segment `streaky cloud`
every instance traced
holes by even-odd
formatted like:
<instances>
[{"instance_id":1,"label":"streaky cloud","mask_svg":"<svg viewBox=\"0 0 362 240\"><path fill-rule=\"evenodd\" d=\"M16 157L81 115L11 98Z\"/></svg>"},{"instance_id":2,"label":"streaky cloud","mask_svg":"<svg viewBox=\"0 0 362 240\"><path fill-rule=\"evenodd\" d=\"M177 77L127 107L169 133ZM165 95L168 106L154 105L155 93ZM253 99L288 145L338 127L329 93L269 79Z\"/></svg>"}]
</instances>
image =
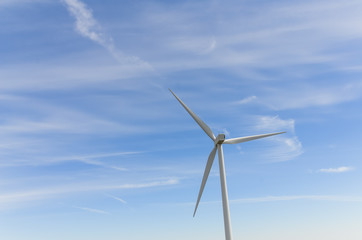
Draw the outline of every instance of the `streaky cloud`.
<instances>
[{"instance_id":1,"label":"streaky cloud","mask_svg":"<svg viewBox=\"0 0 362 240\"><path fill-rule=\"evenodd\" d=\"M274 143L275 145L272 149L265 153L265 157L272 160L270 161L276 162L287 161L295 158L302 154L303 152L302 144L298 138L295 134L295 119L282 119L277 115L275 116L256 116L256 122L255 129L259 130L278 131L287 131L289 135L281 135L267 140Z\"/></svg>"},{"instance_id":2,"label":"streaky cloud","mask_svg":"<svg viewBox=\"0 0 362 240\"><path fill-rule=\"evenodd\" d=\"M302 109L302 108L319 107L335 105L337 104L354 101L360 99L362 95L362 85L361 81L347 81L349 82L338 83L334 83L327 87L317 87L317 85L311 84L298 84L292 89L287 89L283 87L269 95L266 95L261 101L265 105L275 110Z\"/></svg>"},{"instance_id":3,"label":"streaky cloud","mask_svg":"<svg viewBox=\"0 0 362 240\"><path fill-rule=\"evenodd\" d=\"M90 184L89 183L81 185L76 186L72 185L59 186L42 189L36 189L18 192L4 193L0 195L0 209L10 204L25 203L33 201L38 201L51 198L62 197L72 194L80 194L86 192L94 192L107 190L136 189L148 188L165 186L178 184L179 180L175 178L171 178L166 180L158 181L153 181L142 183L136 183L113 185L104 184L100 185Z\"/></svg>"},{"instance_id":4,"label":"streaky cloud","mask_svg":"<svg viewBox=\"0 0 362 240\"><path fill-rule=\"evenodd\" d=\"M29 4L40 3L49 2L49 0L1 0L0 3L0 7L5 6L17 6L25 4Z\"/></svg>"},{"instance_id":5,"label":"streaky cloud","mask_svg":"<svg viewBox=\"0 0 362 240\"><path fill-rule=\"evenodd\" d=\"M76 21L76 30L82 35L101 45L106 48L112 52L114 50L114 46L113 39L109 37L103 32L102 28L92 15L92 10L88 7L82 2L78 0L62 0L67 6L69 12L75 17Z\"/></svg>"},{"instance_id":6,"label":"streaky cloud","mask_svg":"<svg viewBox=\"0 0 362 240\"><path fill-rule=\"evenodd\" d=\"M289 195L285 196L268 196L264 197L248 198L244 198L231 200L231 202L236 203L251 203L268 202L283 201L304 200L310 200L327 201L348 202L362 202L362 197L360 196L348 196L328 195Z\"/></svg>"},{"instance_id":7,"label":"streaky cloud","mask_svg":"<svg viewBox=\"0 0 362 240\"><path fill-rule=\"evenodd\" d=\"M281 195L277 196L271 195L269 196L256 197L246 198L242 198L232 199L231 198L230 203L234 204L247 203L257 203L270 202L291 201L303 200L318 201L323 201L346 202L362 202L362 196L358 196L338 195ZM206 201L199 204L213 204L220 203L220 201ZM180 203L183 204L188 205L192 205L195 203L191 202L186 202L188 203Z\"/></svg>"},{"instance_id":8,"label":"streaky cloud","mask_svg":"<svg viewBox=\"0 0 362 240\"><path fill-rule=\"evenodd\" d=\"M294 119L288 119L286 120L282 119L277 115L273 116L258 116L257 119L257 123L256 128L262 130L266 130L273 131L277 130L284 129L288 131L294 132L295 124L295 123Z\"/></svg>"},{"instance_id":9,"label":"streaky cloud","mask_svg":"<svg viewBox=\"0 0 362 240\"><path fill-rule=\"evenodd\" d=\"M105 195L120 202L124 204L127 204L127 202L123 199L110 194L107 194Z\"/></svg>"},{"instance_id":10,"label":"streaky cloud","mask_svg":"<svg viewBox=\"0 0 362 240\"><path fill-rule=\"evenodd\" d=\"M92 208L84 207L73 206L73 208L81 209L81 210L94 213L103 214L110 214L109 212L102 210Z\"/></svg>"},{"instance_id":11,"label":"streaky cloud","mask_svg":"<svg viewBox=\"0 0 362 240\"><path fill-rule=\"evenodd\" d=\"M252 96L250 96L235 102L234 103L234 104L243 105L251 102L256 100L258 98L254 95Z\"/></svg>"},{"instance_id":12,"label":"streaky cloud","mask_svg":"<svg viewBox=\"0 0 362 240\"><path fill-rule=\"evenodd\" d=\"M62 0L66 5L67 8L71 15L75 18L76 22L75 23L77 32L83 36L97 43L102 46L109 51L115 59L121 63L126 64L133 64L142 65L147 67L151 69L151 66L147 63L134 56L126 56L122 53L115 47L113 38L106 34L101 26L98 22L94 17L92 11L86 4L79 0Z\"/></svg>"},{"instance_id":13,"label":"streaky cloud","mask_svg":"<svg viewBox=\"0 0 362 240\"><path fill-rule=\"evenodd\" d=\"M327 173L337 173L348 172L354 170L354 168L353 167L341 166L343 167L333 168L329 168L319 169L318 172Z\"/></svg>"}]
</instances>

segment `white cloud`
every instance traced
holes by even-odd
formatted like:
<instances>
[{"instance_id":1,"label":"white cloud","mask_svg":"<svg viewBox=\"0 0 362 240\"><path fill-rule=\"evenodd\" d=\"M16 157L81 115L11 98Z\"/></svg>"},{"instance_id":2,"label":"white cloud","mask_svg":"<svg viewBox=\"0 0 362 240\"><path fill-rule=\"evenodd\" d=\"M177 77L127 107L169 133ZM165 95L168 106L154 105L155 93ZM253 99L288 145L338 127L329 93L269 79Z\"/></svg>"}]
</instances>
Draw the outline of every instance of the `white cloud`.
<instances>
[{"instance_id":1,"label":"white cloud","mask_svg":"<svg viewBox=\"0 0 362 240\"><path fill-rule=\"evenodd\" d=\"M76 161L107 168L123 171L128 170L115 161L109 162L103 161L104 158L129 155L139 153L141 151L120 151L119 148L105 152L100 148L102 140L92 149L78 151L83 144L88 141L93 141L100 136L108 138L121 134L124 138L127 134L138 132L144 134L149 128L140 126L138 127L121 121L131 121L120 117L117 121L113 118L111 121L108 114L104 114L104 104L97 103L102 109L103 114L91 113L86 113L73 105L71 108L66 107L59 102L55 104L48 101L43 101L38 98L17 97L8 95L1 102L1 107L11 106L12 111L5 113L1 116L0 131L0 167L35 166L41 166ZM119 110L125 111L127 107L120 107L120 104L115 104ZM67 153L61 153L65 148ZM83 153L93 153L88 155Z\"/></svg>"},{"instance_id":2,"label":"white cloud","mask_svg":"<svg viewBox=\"0 0 362 240\"><path fill-rule=\"evenodd\" d=\"M276 139L275 138L275 142L279 142L280 143L267 153L265 155L270 159L273 161L285 161L290 160L299 156L303 153L302 145L298 138L295 136L293 137L280 137Z\"/></svg>"},{"instance_id":3,"label":"white cloud","mask_svg":"<svg viewBox=\"0 0 362 240\"><path fill-rule=\"evenodd\" d=\"M5 123L1 124L0 127L1 134L15 135L18 134L35 133L39 134L50 133L57 133L92 134L99 132L119 132L126 133L133 130L138 131L136 126L132 126L127 124L118 123L114 121L103 119L94 116L68 109L64 109L58 108L59 111L54 110L49 112L45 109L43 109L42 116L38 116L38 119L21 119L14 117L5 118ZM139 131L145 131L145 129Z\"/></svg>"},{"instance_id":4,"label":"white cloud","mask_svg":"<svg viewBox=\"0 0 362 240\"><path fill-rule=\"evenodd\" d=\"M320 201L325 201L346 202L362 202L362 196L351 196L329 195L283 195L281 196L268 196L258 197L248 198L230 199L230 203L232 204L247 203L259 203L268 202L289 201L305 200ZM212 204L219 203L222 201L218 200L216 201L208 201L200 202L200 204ZM195 204L190 202L184 204L190 205Z\"/></svg>"},{"instance_id":5,"label":"white cloud","mask_svg":"<svg viewBox=\"0 0 362 240\"><path fill-rule=\"evenodd\" d=\"M96 209L92 208L83 207L73 206L73 208L75 208L83 210L89 212L101 214L110 214L110 213L103 210Z\"/></svg>"},{"instance_id":6,"label":"white cloud","mask_svg":"<svg viewBox=\"0 0 362 240\"><path fill-rule=\"evenodd\" d=\"M150 86L149 82L142 81L136 82L130 79L151 74L148 67L144 65L134 64L128 64L108 63L103 52L97 51L90 54L74 56L70 56L64 59L59 59L58 63L52 63L48 61L43 61L36 64L31 63L21 64L10 64L5 67L0 68L0 76L3 80L1 85L0 90L15 90L38 91L49 89L75 89L84 86L91 87L107 83L117 89L132 89Z\"/></svg>"},{"instance_id":7,"label":"white cloud","mask_svg":"<svg viewBox=\"0 0 362 240\"><path fill-rule=\"evenodd\" d=\"M136 57L132 56L126 56L118 50L115 47L113 39L107 35L104 31L101 26L94 17L92 11L86 4L79 0L61 0L66 4L68 11L72 14L76 21L76 29L82 36L86 37L99 44L108 50L113 56L117 60L122 63L130 63L142 65L146 66L151 69L150 65Z\"/></svg>"},{"instance_id":8,"label":"white cloud","mask_svg":"<svg viewBox=\"0 0 362 240\"><path fill-rule=\"evenodd\" d=\"M36 166L46 166L54 164L57 164L65 162L69 162L74 161L105 168L108 168L120 171L129 171L129 169L119 166L114 165L116 164L110 164L105 161L106 158L111 157L122 156L126 156L141 153L139 152L118 152L102 153L90 155L76 155L64 157L56 157L50 156L46 157L39 153L39 156L37 156L38 152L32 151L33 156L29 156L24 159L20 161L15 161L17 160L12 159L12 161L0 161L0 167L13 167ZM11 146L0 144L0 149L3 148L3 153L5 148L7 151ZM25 148L24 146L20 147L18 146L14 146L16 152L21 152L20 148ZM40 145L44 146L44 143L40 143ZM31 146L26 146L29 148Z\"/></svg>"},{"instance_id":9,"label":"white cloud","mask_svg":"<svg viewBox=\"0 0 362 240\"><path fill-rule=\"evenodd\" d=\"M17 192L3 193L0 196L0 205L6 205L20 203L24 203L32 201L40 200L59 197L63 197L68 194L79 194L83 192L94 192L108 190L134 189L158 187L161 186L174 185L179 183L179 179L171 178L166 180L160 181L153 181L142 183L121 184L117 185L106 185L108 184L98 185L89 183L82 185L73 185L75 184L64 186L56 186L45 189L40 189Z\"/></svg>"},{"instance_id":10,"label":"white cloud","mask_svg":"<svg viewBox=\"0 0 362 240\"><path fill-rule=\"evenodd\" d=\"M352 167L341 166L343 167L334 168L330 168L322 169L318 170L318 172L329 173L339 173L346 172L354 170L354 168Z\"/></svg>"},{"instance_id":11,"label":"white cloud","mask_svg":"<svg viewBox=\"0 0 362 240\"><path fill-rule=\"evenodd\" d=\"M137 154L142 153L140 152L111 152L109 153L101 153L89 155L77 155L65 157L61 157L47 158L40 160L34 161L34 160L27 162L21 162L23 163L19 164L23 166L27 164L32 165L45 165L69 161L78 161L86 164L98 166L108 168L114 169L120 171L128 171L128 169L123 167L117 166L112 165L100 160L96 160L96 159L100 159L104 160L104 158L119 156L125 156Z\"/></svg>"},{"instance_id":12,"label":"white cloud","mask_svg":"<svg viewBox=\"0 0 362 240\"><path fill-rule=\"evenodd\" d=\"M128 204L127 203L124 199L122 199L113 195L108 194L106 195L124 204Z\"/></svg>"},{"instance_id":13,"label":"white cloud","mask_svg":"<svg viewBox=\"0 0 362 240\"><path fill-rule=\"evenodd\" d=\"M106 36L98 22L94 18L91 9L87 7L84 3L78 0L62 0L67 6L70 13L75 17L76 21L76 28L79 33L84 36L98 43L106 48L111 52L114 51L114 46L113 39L107 36Z\"/></svg>"},{"instance_id":14,"label":"white cloud","mask_svg":"<svg viewBox=\"0 0 362 240\"><path fill-rule=\"evenodd\" d=\"M247 97L241 100L235 102L235 104L237 104L241 105L249 103L257 99L257 97L255 96L250 96L248 97Z\"/></svg>"},{"instance_id":15,"label":"white cloud","mask_svg":"<svg viewBox=\"0 0 362 240\"><path fill-rule=\"evenodd\" d=\"M273 147L264 154L266 158L276 162L281 161L285 161L290 160L297 157L303 153L302 145L298 138L295 134L295 123L294 119L288 119L284 120L277 116L257 116L255 128L258 130L273 132L286 131L288 133L280 135L271 137L266 139L273 143Z\"/></svg>"},{"instance_id":16,"label":"white cloud","mask_svg":"<svg viewBox=\"0 0 362 240\"><path fill-rule=\"evenodd\" d=\"M362 82L357 80L351 82L345 83L333 83L332 81L330 86L317 86L313 83L314 84L302 83L295 83L294 88L282 87L278 88L280 89L275 89L269 93L268 93L260 99L262 103L274 109L280 110L289 109L305 108L307 107L332 105L355 100L361 97L362 93Z\"/></svg>"},{"instance_id":17,"label":"white cloud","mask_svg":"<svg viewBox=\"0 0 362 240\"><path fill-rule=\"evenodd\" d=\"M1 0L0 3L0 7L5 6L16 6L24 4L28 4L41 3L49 2L49 0Z\"/></svg>"},{"instance_id":18,"label":"white cloud","mask_svg":"<svg viewBox=\"0 0 362 240\"><path fill-rule=\"evenodd\" d=\"M338 57L325 49L333 50L334 45L345 39L358 38L362 33L355 30L362 18L358 13L362 6L356 1L351 1L347 4L336 1L329 1L327 5L324 1L304 1L299 3L266 4L262 6L251 4L210 4L207 11L201 14L199 10L205 4L195 3L186 5L177 9L166 8L159 10L159 8L148 9L146 17L148 23L147 27L157 29L162 27L164 37L159 39L166 41L161 45L168 47L166 51L178 51L183 50L195 53L204 46L211 31L217 40L217 48L203 60L190 58L190 65L178 64L184 66L219 66L224 65L240 67L241 62L246 66L251 66L255 67L259 65L266 67L298 64L303 63L314 63L338 61ZM222 16L222 20L216 21L215 15ZM166 18L169 23L170 28L164 25ZM249 16L248 11L253 11L253 19Z\"/></svg>"},{"instance_id":19,"label":"white cloud","mask_svg":"<svg viewBox=\"0 0 362 240\"><path fill-rule=\"evenodd\" d=\"M176 41L169 43L174 49L176 49L181 50L186 52L195 54L200 55L208 55L216 49L217 43L215 37L203 36L201 37L197 37L190 39L191 38L179 37Z\"/></svg>"},{"instance_id":20,"label":"white cloud","mask_svg":"<svg viewBox=\"0 0 362 240\"><path fill-rule=\"evenodd\" d=\"M124 151L126 152L118 152L100 153L88 155L78 155L63 157L56 157L48 160L47 163L53 163L67 161L80 161L86 163L97 165L107 166L107 165L101 162L96 161L93 159L103 159L108 157L123 156L132 155L142 153L140 152L130 152ZM127 169L122 169L125 170Z\"/></svg>"},{"instance_id":21,"label":"white cloud","mask_svg":"<svg viewBox=\"0 0 362 240\"><path fill-rule=\"evenodd\" d=\"M277 131L281 130L288 131L294 133L295 123L294 119L289 119L285 120L281 119L278 115L274 116L258 116L256 120L256 129L261 130L273 131Z\"/></svg>"},{"instance_id":22,"label":"white cloud","mask_svg":"<svg viewBox=\"0 0 362 240\"><path fill-rule=\"evenodd\" d=\"M215 38L211 38L213 39L211 40L209 46L206 50L205 53L207 53L211 52L216 48L217 44L217 42Z\"/></svg>"},{"instance_id":23,"label":"white cloud","mask_svg":"<svg viewBox=\"0 0 362 240\"><path fill-rule=\"evenodd\" d=\"M250 203L267 202L282 201L303 200L309 200L328 201L349 202L362 202L362 197L354 196L346 196L324 195L291 195L289 196L270 196L253 198L249 198L235 199L230 201L233 203Z\"/></svg>"}]
</instances>

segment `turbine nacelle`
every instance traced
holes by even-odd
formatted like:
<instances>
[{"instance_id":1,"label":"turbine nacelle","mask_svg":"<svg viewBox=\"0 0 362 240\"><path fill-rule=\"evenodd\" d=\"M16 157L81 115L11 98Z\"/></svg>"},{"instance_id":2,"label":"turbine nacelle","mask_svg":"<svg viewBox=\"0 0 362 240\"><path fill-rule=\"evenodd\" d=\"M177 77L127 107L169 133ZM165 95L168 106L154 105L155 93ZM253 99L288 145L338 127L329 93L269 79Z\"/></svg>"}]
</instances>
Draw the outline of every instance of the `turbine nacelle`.
<instances>
[{"instance_id":1,"label":"turbine nacelle","mask_svg":"<svg viewBox=\"0 0 362 240\"><path fill-rule=\"evenodd\" d=\"M219 134L216 138L214 142L215 142L215 145L220 144L222 144L225 140L225 134Z\"/></svg>"}]
</instances>

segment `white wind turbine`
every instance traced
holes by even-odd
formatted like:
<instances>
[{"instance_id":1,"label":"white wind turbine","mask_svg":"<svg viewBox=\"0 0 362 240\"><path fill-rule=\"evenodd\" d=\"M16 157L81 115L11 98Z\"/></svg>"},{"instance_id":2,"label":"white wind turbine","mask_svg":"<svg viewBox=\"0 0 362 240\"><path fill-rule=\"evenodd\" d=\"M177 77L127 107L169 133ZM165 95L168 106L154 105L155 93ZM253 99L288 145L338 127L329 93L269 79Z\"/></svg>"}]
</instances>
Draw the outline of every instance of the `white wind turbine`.
<instances>
[{"instance_id":1,"label":"white wind turbine","mask_svg":"<svg viewBox=\"0 0 362 240\"><path fill-rule=\"evenodd\" d=\"M286 132L281 132L265 134L243 137L229 139L225 139L225 134L219 134L216 138L215 136L210 128L194 113L173 93L171 89L169 89L171 92L191 116L204 131L214 142L214 147L210 154L205 168L204 173L199 192L193 216L195 216L202 194L214 160L217 149L218 151L219 165L221 186L222 198L224 220L225 236L225 240L232 240L229 207L227 189L226 179L224 165L224 161L222 144L233 144L245 142L257 139L271 136L284 133Z\"/></svg>"}]
</instances>

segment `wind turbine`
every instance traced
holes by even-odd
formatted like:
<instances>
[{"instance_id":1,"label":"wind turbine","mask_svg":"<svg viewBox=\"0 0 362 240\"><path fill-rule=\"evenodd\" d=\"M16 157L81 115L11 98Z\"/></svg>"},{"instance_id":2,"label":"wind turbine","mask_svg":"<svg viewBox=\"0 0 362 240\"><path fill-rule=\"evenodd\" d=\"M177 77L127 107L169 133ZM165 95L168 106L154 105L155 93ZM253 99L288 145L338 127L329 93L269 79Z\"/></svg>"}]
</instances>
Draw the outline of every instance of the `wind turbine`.
<instances>
[{"instance_id":1,"label":"wind turbine","mask_svg":"<svg viewBox=\"0 0 362 240\"><path fill-rule=\"evenodd\" d=\"M225 139L225 134L219 134L216 138L215 136L210 128L194 113L174 94L170 88L170 91L185 109L197 123L204 131L214 142L214 146L209 156L205 169L198 196L193 216L195 216L202 194L207 180L217 151L218 151L219 167L220 172L221 190L222 194L223 214L224 218L225 238L227 240L232 240L231 226L230 219L229 206L227 190L226 178L225 173L223 151L222 144L235 144L249 141L280 134L284 133L286 132L281 132L264 134L251 136L241 137L237 138Z\"/></svg>"}]
</instances>

